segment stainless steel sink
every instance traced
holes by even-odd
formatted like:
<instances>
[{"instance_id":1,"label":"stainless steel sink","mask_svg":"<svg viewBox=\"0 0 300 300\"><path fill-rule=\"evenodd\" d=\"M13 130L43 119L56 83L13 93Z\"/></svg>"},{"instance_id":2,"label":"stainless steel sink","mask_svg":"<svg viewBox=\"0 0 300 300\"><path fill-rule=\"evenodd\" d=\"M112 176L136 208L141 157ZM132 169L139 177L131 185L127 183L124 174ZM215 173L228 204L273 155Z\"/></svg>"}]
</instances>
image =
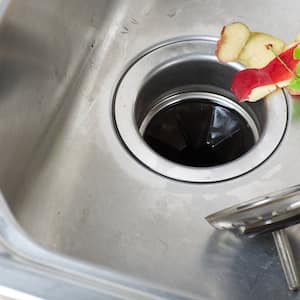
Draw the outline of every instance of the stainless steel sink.
<instances>
[{"instance_id":1,"label":"stainless steel sink","mask_svg":"<svg viewBox=\"0 0 300 300\"><path fill-rule=\"evenodd\" d=\"M273 155L258 168L238 178L217 183L195 184L176 181L159 175L145 167L129 154L117 135L112 117L113 95L118 82L128 64L145 49L168 39L192 35L218 36L223 25L232 21L246 22L252 30L268 32L289 42L299 33L298 1L265 0L263 4L259 1L224 1L142 0L120 1L82 0L21 1L13 0L10 5L0 28L0 138L1 142L0 169L0 187L16 220L35 242L54 252L144 281L189 298L213 300L254 299L300 299L300 294L288 293L271 238L263 237L255 240L239 239L228 233L216 233L205 221L205 216L220 209L287 186L299 183L299 169L300 123L296 113L297 103L289 99L289 121L285 137ZM300 265L300 250L299 225L289 231L297 260Z\"/></svg>"}]
</instances>

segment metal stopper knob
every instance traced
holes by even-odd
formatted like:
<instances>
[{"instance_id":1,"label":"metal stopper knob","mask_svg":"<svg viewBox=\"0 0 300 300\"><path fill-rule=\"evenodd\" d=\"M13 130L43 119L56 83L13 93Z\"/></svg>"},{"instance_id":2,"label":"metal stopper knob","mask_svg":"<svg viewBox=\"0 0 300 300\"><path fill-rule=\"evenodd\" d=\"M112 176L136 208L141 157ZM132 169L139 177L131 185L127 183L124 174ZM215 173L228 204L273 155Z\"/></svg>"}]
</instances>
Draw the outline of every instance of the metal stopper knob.
<instances>
[{"instance_id":1,"label":"metal stopper knob","mask_svg":"<svg viewBox=\"0 0 300 300\"><path fill-rule=\"evenodd\" d=\"M295 261L287 235L284 228L300 223L300 184L283 190L260 197L251 200L231 207L210 215L206 217L207 221L214 227L219 230L229 230L235 233L254 237L260 234L272 232L276 247L289 289L294 290L299 289L300 285Z\"/></svg>"}]
</instances>

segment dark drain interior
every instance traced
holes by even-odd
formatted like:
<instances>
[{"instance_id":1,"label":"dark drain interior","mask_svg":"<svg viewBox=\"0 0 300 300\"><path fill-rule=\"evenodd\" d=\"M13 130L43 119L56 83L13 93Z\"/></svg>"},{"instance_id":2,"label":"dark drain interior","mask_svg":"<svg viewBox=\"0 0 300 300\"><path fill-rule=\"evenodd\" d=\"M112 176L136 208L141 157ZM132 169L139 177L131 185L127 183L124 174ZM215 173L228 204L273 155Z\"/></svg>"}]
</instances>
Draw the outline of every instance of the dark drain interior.
<instances>
[{"instance_id":1,"label":"dark drain interior","mask_svg":"<svg viewBox=\"0 0 300 300\"><path fill-rule=\"evenodd\" d=\"M167 63L158 67L149 75L140 91L136 101L135 112L137 125L144 140L154 151L164 158L182 165L193 167L211 167L220 165L233 161L249 151L256 143L264 130L265 118L265 106L264 102L238 104L230 91L231 80L236 70L232 67L223 65L212 59L198 59L187 56L184 60ZM192 99L188 97L189 93L195 93ZM205 93L211 97L205 97Z\"/></svg>"},{"instance_id":2,"label":"dark drain interior","mask_svg":"<svg viewBox=\"0 0 300 300\"><path fill-rule=\"evenodd\" d=\"M252 131L247 122L235 111L226 107L213 103L209 100L205 99L199 99L200 101L186 99L185 101L165 108L158 112L151 120L148 124L143 134L144 139L150 147L163 157L180 164L193 167L209 167L223 164L232 161L248 151L255 143L255 139Z\"/></svg>"}]
</instances>

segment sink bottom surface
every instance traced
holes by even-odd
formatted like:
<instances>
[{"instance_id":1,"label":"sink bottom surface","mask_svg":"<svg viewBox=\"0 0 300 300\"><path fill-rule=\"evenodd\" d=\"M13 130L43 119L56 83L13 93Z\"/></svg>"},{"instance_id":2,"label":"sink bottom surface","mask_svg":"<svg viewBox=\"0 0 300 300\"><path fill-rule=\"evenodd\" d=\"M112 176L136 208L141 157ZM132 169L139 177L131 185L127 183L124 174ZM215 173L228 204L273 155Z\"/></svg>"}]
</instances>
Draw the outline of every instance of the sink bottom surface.
<instances>
[{"instance_id":1,"label":"sink bottom surface","mask_svg":"<svg viewBox=\"0 0 300 300\"><path fill-rule=\"evenodd\" d=\"M47 128L27 165L18 189L13 192L4 184L3 190L16 218L33 239L47 248L66 255L155 283L167 288L181 291L200 299L300 299L300 295L288 291L272 237L266 236L251 240L237 237L229 233L217 232L206 223L204 217L215 211L262 194L298 183L297 178L300 162L293 158L298 157L300 123L295 119L291 119L286 136L280 147L267 162L252 172L234 180L213 184L193 184L177 182L160 176L143 167L124 149L115 132L111 116L112 98L116 84L127 63L145 48L169 38L186 35L218 35L224 23L238 20L247 23L252 30L268 32L291 42L297 34L298 14L293 10L288 13L281 1L265 0L263 10L250 1L154 1L114 1L109 13L103 16L105 30L99 30L91 42L92 53L77 75L77 81L70 86L62 104ZM300 228L296 226L289 230L297 262L300 268L300 239L297 232ZM89 1L97 7L104 1ZM273 21L280 19L280 25Z\"/></svg>"}]
</instances>

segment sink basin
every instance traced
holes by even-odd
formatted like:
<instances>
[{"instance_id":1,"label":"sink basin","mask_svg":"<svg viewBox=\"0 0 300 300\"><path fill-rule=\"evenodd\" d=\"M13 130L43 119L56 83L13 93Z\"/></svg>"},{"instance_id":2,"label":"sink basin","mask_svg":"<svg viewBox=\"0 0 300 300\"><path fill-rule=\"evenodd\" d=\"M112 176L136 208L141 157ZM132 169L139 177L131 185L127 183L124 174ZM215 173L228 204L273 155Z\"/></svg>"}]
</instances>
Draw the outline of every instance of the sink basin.
<instances>
[{"instance_id":1,"label":"sink basin","mask_svg":"<svg viewBox=\"0 0 300 300\"><path fill-rule=\"evenodd\" d=\"M0 159L0 187L14 216L21 226L36 243L52 251L158 285L169 290L178 291L196 299L218 300L253 299L300 299L300 295L288 292L271 237L263 237L253 240L237 238L229 233L216 233L205 221L205 215L248 199L298 183L300 132L300 123L295 112L297 103L289 99L289 121L287 131L280 145L270 158L256 169L238 178L216 183L201 184L182 182L163 177L143 166L125 149L115 129L112 114L113 95L119 80L130 61L147 48L168 39L190 35L218 36L223 24L238 20L247 23L252 30L268 32L289 42L299 33L298 10L288 9L283 1L265 0L262 8L250 1L206 1L156 0L124 1L86 0L18 1L11 1L0 30L0 67L0 137L2 149ZM297 260L300 265L300 250L299 225L289 231ZM299 3L293 0L294 8Z\"/></svg>"}]
</instances>

